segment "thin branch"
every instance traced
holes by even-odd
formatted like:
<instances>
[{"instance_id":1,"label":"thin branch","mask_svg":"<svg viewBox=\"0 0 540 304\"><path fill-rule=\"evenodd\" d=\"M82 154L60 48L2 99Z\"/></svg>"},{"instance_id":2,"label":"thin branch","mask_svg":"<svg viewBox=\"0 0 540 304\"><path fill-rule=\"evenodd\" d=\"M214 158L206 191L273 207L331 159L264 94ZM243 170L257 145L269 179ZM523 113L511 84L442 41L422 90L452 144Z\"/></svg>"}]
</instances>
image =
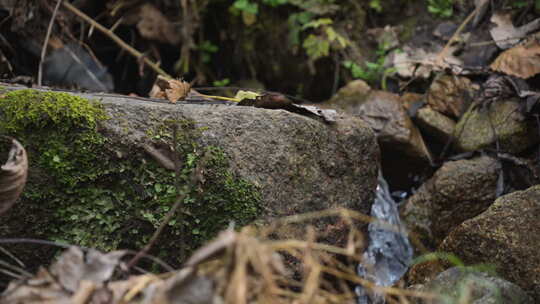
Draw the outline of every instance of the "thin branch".
<instances>
[{"instance_id":1,"label":"thin branch","mask_svg":"<svg viewBox=\"0 0 540 304\"><path fill-rule=\"evenodd\" d=\"M436 62L442 67L442 63L447 55L448 51L449 51L452 44L457 38L465 28L465 27L472 19L478 12L480 8L480 5L473 10L461 24L451 37L447 43L437 57Z\"/></svg>"},{"instance_id":2,"label":"thin branch","mask_svg":"<svg viewBox=\"0 0 540 304\"><path fill-rule=\"evenodd\" d=\"M173 127L173 149L175 157L175 167L176 181L177 197L175 202L172 208L168 212L162 221L159 227L154 233L151 238L142 250L141 250L128 262L127 267L129 269L135 265L141 257L147 254L156 242L158 238L164 229L168 224L185 199L188 191L180 191L180 184L179 180L180 168L180 163L176 151L178 127L176 124ZM182 244L180 252L180 258L183 259L183 252L184 244L180 241L181 245ZM184 221L180 220L180 226L183 227L183 222ZM192 175L194 174L195 170L193 170Z\"/></svg>"},{"instance_id":3,"label":"thin branch","mask_svg":"<svg viewBox=\"0 0 540 304\"><path fill-rule=\"evenodd\" d=\"M159 67L160 66L149 59L140 52L125 42L115 34L111 31L100 24L91 18L69 3L67 2L63 2L64 7L65 7L73 13L81 18L87 22L107 36L125 50L137 59L141 60L145 63L157 73L167 78L172 79L172 77Z\"/></svg>"},{"instance_id":4,"label":"thin branch","mask_svg":"<svg viewBox=\"0 0 540 304\"><path fill-rule=\"evenodd\" d=\"M50 37L52 30L53 24L59 9L59 7L63 0L57 0L57 2L51 17L43 44L41 54L38 70L38 76L37 83L40 88L42 86L42 82L43 64L47 49L47 47Z\"/></svg>"}]
</instances>

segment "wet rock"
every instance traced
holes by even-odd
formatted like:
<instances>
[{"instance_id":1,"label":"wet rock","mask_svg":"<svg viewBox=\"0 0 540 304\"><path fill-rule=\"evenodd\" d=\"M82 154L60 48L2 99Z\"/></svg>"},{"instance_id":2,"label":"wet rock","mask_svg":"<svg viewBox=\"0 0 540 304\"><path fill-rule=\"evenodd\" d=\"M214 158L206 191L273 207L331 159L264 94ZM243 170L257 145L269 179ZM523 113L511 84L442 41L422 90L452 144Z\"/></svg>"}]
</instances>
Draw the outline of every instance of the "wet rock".
<instances>
[{"instance_id":1,"label":"wet rock","mask_svg":"<svg viewBox=\"0 0 540 304\"><path fill-rule=\"evenodd\" d=\"M353 209L367 214L373 201L379 165L379 151L374 132L360 119L348 116L339 117L335 123L327 124L314 119L284 111L216 104L161 103L132 98L98 94L79 94L86 98L99 99L109 118L101 121L97 131L93 129L92 136L104 140L107 144L95 143L91 148L76 146L70 138L80 138L77 128L71 128L68 140L61 141L56 138L47 138L48 134L59 134L52 126L47 131L32 127L18 139L26 140L40 130L45 143L52 142L70 153L74 150L82 154L67 154L66 159L77 159L82 155L84 160L58 174L53 166L46 166L35 160L41 156L35 143L29 143L27 149L32 148L34 162L30 164L29 195L23 195L20 203L3 215L0 233L3 237L22 237L48 239L61 234L66 242L100 248L139 248L141 237L151 235L165 214L161 206L169 206L175 197L165 190L175 187L171 172L145 147L150 145L166 156L172 154L168 145L173 145L171 124L179 125L179 141L187 174L182 170L182 178L190 178L192 171L196 173L197 182L190 189L189 216L183 220L190 229L186 243L196 246L200 239L226 227L232 219L239 225L245 224L239 216L244 216L245 221L269 221L277 217L319 210L343 207ZM13 247L9 250L24 261L34 263L28 268L47 261L55 253L48 247L38 250L29 246ZM166 229L155 247L165 252L178 244L170 240L179 238L174 228ZM346 237L344 225L340 230L336 228L328 238L334 240ZM61 126L72 123L70 116L60 116L57 123ZM85 177L84 182L68 180L69 175ZM167 261L178 262L178 254L166 256ZM86 216L95 213L104 220L98 221ZM192 161L197 168L187 168L188 161ZM22 91L30 97L35 90ZM130 229L139 229L136 234L128 234ZM74 111L66 106L66 113ZM90 210L107 210L99 213ZM59 162L65 157L55 157Z\"/></svg>"},{"instance_id":2,"label":"wet rock","mask_svg":"<svg viewBox=\"0 0 540 304\"><path fill-rule=\"evenodd\" d=\"M467 265L482 263L487 263L496 267L496 271L503 278L518 285L534 298L536 303L540 302L540 246L540 221L540 184L523 191L517 191L499 198L484 212L480 215L463 223L451 232L441 245L439 250L454 253Z\"/></svg>"},{"instance_id":3,"label":"wet rock","mask_svg":"<svg viewBox=\"0 0 540 304\"><path fill-rule=\"evenodd\" d=\"M426 95L427 104L429 104L432 109L452 118L456 118L461 116L469 105L474 94L473 86L471 82L468 78L448 75L443 75L436 78L432 83Z\"/></svg>"},{"instance_id":4,"label":"wet rock","mask_svg":"<svg viewBox=\"0 0 540 304\"><path fill-rule=\"evenodd\" d=\"M498 277L490 275L486 273L470 270L463 268L454 267L441 273L435 278L422 286L416 286L415 290L421 292L427 292L436 294L441 298L434 300L427 300L417 299L412 303L422 304L462 303L463 299L467 299L466 303L483 304L504 304L508 303L531 304L535 302L518 286Z\"/></svg>"},{"instance_id":5,"label":"wet rock","mask_svg":"<svg viewBox=\"0 0 540 304\"><path fill-rule=\"evenodd\" d=\"M472 159L447 162L427 181L419 189L406 203L402 211L402 217L410 229L418 235L425 245L433 249L444 239L451 230L466 220L472 218L487 209L495 199L498 174L498 165L496 160L487 156L482 156Z\"/></svg>"},{"instance_id":6,"label":"wet rock","mask_svg":"<svg viewBox=\"0 0 540 304\"><path fill-rule=\"evenodd\" d=\"M217 146L222 148L230 158L233 171L254 184L260 186L267 216L282 216L339 206L358 209L365 199L372 201L374 189L377 183L377 167L378 151L373 134L366 124L357 118L346 116L339 117L335 124L329 125L307 117L298 115L282 110L269 110L260 108L202 104L177 106L166 104L135 101L127 103L123 101L107 99L102 101L112 118L104 123L106 128L133 144L145 137L143 131L168 119L178 116L190 121L194 121L197 128L203 128L199 141L202 146ZM360 208L364 212L369 212L371 203ZM129 131L127 139L124 133L125 127ZM157 121L150 117L160 117ZM349 183L355 187L344 186ZM359 188L358 184L366 185Z\"/></svg>"},{"instance_id":7,"label":"wet rock","mask_svg":"<svg viewBox=\"0 0 540 304\"><path fill-rule=\"evenodd\" d=\"M430 135L439 140L440 142L445 143L449 141L452 138L456 124L455 121L444 115L434 110L429 107L423 107L418 110L416 114L415 121L420 129Z\"/></svg>"},{"instance_id":8,"label":"wet rock","mask_svg":"<svg viewBox=\"0 0 540 304\"><path fill-rule=\"evenodd\" d=\"M339 89L337 93L328 101L322 104L323 107L334 108L332 109L340 110L347 113L354 112L355 108L367 101L367 99L372 90L366 82L362 80L355 80L350 82L345 86Z\"/></svg>"},{"instance_id":9,"label":"wet rock","mask_svg":"<svg viewBox=\"0 0 540 304\"><path fill-rule=\"evenodd\" d=\"M433 35L438 38L443 40L446 41L450 40L455 31L457 30L458 26L457 24L453 22L447 21L448 22L443 22L437 25L437 26L433 32Z\"/></svg>"},{"instance_id":10,"label":"wet rock","mask_svg":"<svg viewBox=\"0 0 540 304\"><path fill-rule=\"evenodd\" d=\"M455 147L461 151L473 151L489 147L494 146L497 138L500 146L500 152L518 153L526 149L539 141L538 135L534 121L527 121L519 111L519 101L515 99L511 99L506 101L494 102L488 106L471 109L465 113L458 123L454 132L455 140Z\"/></svg>"},{"instance_id":11,"label":"wet rock","mask_svg":"<svg viewBox=\"0 0 540 304\"><path fill-rule=\"evenodd\" d=\"M366 122L375 131L377 138L383 149L388 148L402 152L411 157L431 161L431 155L423 140L422 136L417 128L411 120L398 95L383 91L374 90L370 90L364 82L356 82L356 81L341 89L324 107L332 108L360 118Z\"/></svg>"}]
</instances>

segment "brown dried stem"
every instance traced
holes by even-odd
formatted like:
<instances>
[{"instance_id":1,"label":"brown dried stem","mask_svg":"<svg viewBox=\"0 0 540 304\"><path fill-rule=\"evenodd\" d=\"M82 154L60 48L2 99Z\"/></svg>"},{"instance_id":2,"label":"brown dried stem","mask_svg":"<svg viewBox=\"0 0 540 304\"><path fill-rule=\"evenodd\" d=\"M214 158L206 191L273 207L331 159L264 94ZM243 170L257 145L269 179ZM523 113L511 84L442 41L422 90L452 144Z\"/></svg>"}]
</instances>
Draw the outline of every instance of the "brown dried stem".
<instances>
[{"instance_id":1,"label":"brown dried stem","mask_svg":"<svg viewBox=\"0 0 540 304\"><path fill-rule=\"evenodd\" d=\"M57 2L51 17L43 44L41 54L38 70L38 76L37 83L40 88L42 84L43 64L47 49L47 47L50 37L52 30L53 25L60 6L63 0L57 0Z\"/></svg>"},{"instance_id":2,"label":"brown dried stem","mask_svg":"<svg viewBox=\"0 0 540 304\"><path fill-rule=\"evenodd\" d=\"M115 34L111 31L100 24L91 18L69 3L67 2L63 2L64 7L65 7L73 13L81 18L103 33L125 50L137 59L141 60L157 73L167 78L172 79L170 75L160 68L158 64L157 64L152 61L146 56L125 42Z\"/></svg>"}]
</instances>

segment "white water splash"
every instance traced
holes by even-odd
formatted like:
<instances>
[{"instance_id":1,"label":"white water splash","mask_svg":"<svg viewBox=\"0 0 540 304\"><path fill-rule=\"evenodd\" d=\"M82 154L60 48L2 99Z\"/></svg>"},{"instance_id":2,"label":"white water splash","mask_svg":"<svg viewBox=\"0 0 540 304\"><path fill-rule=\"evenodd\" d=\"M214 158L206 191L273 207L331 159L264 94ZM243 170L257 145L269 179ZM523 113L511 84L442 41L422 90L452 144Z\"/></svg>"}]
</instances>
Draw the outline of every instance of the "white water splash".
<instances>
[{"instance_id":1,"label":"white water splash","mask_svg":"<svg viewBox=\"0 0 540 304\"><path fill-rule=\"evenodd\" d=\"M370 243L363 255L363 263L358 265L357 271L358 275L374 283L378 286L391 286L397 282L406 272L412 259L413 251L408 239L406 230L399 217L396 203L391 196L389 190L388 185L379 172L378 185L376 191L376 197L371 210L371 216L379 220L369 224L368 229ZM383 294L375 293L360 286L355 289L358 296L358 304L365 304L369 303L380 304L385 303ZM389 228L389 223L394 228Z\"/></svg>"}]
</instances>

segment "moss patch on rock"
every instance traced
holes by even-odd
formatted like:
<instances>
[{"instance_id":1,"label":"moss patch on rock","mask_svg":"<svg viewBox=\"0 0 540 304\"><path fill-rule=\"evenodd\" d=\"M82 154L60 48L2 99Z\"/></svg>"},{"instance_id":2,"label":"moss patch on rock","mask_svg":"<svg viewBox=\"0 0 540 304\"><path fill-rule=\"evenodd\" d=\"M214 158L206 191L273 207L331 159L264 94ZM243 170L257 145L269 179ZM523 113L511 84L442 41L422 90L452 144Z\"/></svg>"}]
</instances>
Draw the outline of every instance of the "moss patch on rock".
<instances>
[{"instance_id":1,"label":"moss patch on rock","mask_svg":"<svg viewBox=\"0 0 540 304\"><path fill-rule=\"evenodd\" d=\"M170 127L174 123L180 128L176 146L182 164L179 178L173 172L162 168L139 147L118 145L114 137L104 135L99 122L107 118L105 112L99 103L65 93L39 92L32 89L8 92L0 101L0 133L16 137L27 149L31 165L29 180L21 201L13 208L0 225L0 231L3 236L45 238L105 250L120 248L138 249L146 243L162 219L172 206L177 196L175 182L193 187L179 187L187 192L182 215L173 219L155 247L169 262L179 262L175 255L181 246L189 251L199 246L233 221L240 227L256 219L259 214L261 197L258 188L245 180L239 178L229 169L228 158L221 148L212 146L200 147L194 142L198 132L189 121L175 121L163 123L158 130L149 130L149 140L157 144L171 146L173 142ZM199 170L198 183L189 182L192 170Z\"/></svg>"}]
</instances>

